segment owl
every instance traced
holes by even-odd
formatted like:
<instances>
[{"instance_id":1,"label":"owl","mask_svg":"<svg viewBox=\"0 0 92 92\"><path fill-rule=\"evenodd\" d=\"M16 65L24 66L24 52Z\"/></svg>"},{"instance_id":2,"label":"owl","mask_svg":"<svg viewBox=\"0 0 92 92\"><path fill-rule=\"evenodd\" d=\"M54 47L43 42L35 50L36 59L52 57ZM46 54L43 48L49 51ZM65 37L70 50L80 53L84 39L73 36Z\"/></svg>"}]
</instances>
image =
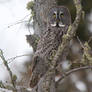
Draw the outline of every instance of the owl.
<instances>
[{"instance_id":1,"label":"owl","mask_svg":"<svg viewBox=\"0 0 92 92\"><path fill-rule=\"evenodd\" d=\"M55 52L56 52L58 48L58 47L62 42L62 36L67 33L68 28L71 23L71 18L70 13L68 9L69 8L67 8L63 6L55 6L51 8L48 13L47 18L48 16L47 25L47 29L42 33L39 41L37 47L36 52L34 54L32 61L32 74L30 80L30 87L32 88L37 85L38 81L39 83L40 77L41 79L48 70L50 66L51 62L51 58L53 58L54 51Z\"/></svg>"}]
</instances>

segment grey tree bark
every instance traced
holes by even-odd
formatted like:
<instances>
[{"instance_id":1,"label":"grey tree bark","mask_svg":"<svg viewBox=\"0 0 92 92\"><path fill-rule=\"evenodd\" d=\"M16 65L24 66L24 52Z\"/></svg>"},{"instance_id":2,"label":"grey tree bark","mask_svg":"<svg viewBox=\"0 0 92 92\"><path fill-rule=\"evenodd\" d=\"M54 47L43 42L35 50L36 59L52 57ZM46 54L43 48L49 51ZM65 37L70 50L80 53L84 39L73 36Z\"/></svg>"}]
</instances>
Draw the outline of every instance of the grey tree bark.
<instances>
[{"instance_id":1,"label":"grey tree bark","mask_svg":"<svg viewBox=\"0 0 92 92\"><path fill-rule=\"evenodd\" d=\"M34 25L35 35L36 33L39 37L40 35L42 32L42 31L46 30L47 23L46 25L47 18L47 14L50 8L53 6L57 5L56 0L34 0L35 5L34 6L34 14L35 12L34 16L35 14L34 19Z\"/></svg>"},{"instance_id":2,"label":"grey tree bark","mask_svg":"<svg viewBox=\"0 0 92 92\"><path fill-rule=\"evenodd\" d=\"M47 14L50 8L57 5L56 0L34 0L34 4L35 2L34 7L34 19L33 17L34 21L33 23L34 27L34 32L36 36L40 37L40 34L47 29L47 22L46 24L47 20ZM43 76L42 78L39 82L35 88L33 88L32 92L56 92L55 85L55 70L51 69L45 74L44 78ZM34 51L36 51L35 48Z\"/></svg>"},{"instance_id":3,"label":"grey tree bark","mask_svg":"<svg viewBox=\"0 0 92 92\"><path fill-rule=\"evenodd\" d=\"M26 36L28 43L33 47L34 53L36 50L37 41L40 37L40 34L44 31L46 30L47 24L46 22L47 18L47 14L50 8L58 4L57 3L56 1L58 0L34 0L34 8L33 6L34 15L33 20L35 21L33 21L34 35L28 35Z\"/></svg>"}]
</instances>

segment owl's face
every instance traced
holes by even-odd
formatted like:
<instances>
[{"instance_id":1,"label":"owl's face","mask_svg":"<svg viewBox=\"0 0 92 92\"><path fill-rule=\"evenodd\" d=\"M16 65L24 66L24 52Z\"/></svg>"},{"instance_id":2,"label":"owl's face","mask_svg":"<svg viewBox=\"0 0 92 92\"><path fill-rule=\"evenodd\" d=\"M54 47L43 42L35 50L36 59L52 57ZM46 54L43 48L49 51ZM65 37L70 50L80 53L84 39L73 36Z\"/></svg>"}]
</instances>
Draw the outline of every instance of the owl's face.
<instances>
[{"instance_id":1,"label":"owl's face","mask_svg":"<svg viewBox=\"0 0 92 92\"><path fill-rule=\"evenodd\" d=\"M67 8L63 6L56 6L58 7L54 7L50 9L48 16L48 25L54 27L62 27L69 26L71 23L71 18L68 8Z\"/></svg>"}]
</instances>

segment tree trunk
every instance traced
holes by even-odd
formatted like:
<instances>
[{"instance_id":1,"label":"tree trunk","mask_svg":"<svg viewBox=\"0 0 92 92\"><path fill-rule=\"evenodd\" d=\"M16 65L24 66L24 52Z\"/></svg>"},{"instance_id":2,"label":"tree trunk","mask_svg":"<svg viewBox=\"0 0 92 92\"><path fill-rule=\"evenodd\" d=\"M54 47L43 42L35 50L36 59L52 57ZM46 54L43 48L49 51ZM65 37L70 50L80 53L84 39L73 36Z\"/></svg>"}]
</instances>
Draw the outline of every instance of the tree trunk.
<instances>
[{"instance_id":1,"label":"tree trunk","mask_svg":"<svg viewBox=\"0 0 92 92\"><path fill-rule=\"evenodd\" d=\"M34 7L34 19L33 17L34 21L34 32L36 36L37 34L39 38L40 36L40 34L47 29L47 14L49 10L49 9L57 4L55 0L34 0L34 4L35 2ZM43 76L45 77L42 77L38 84L37 84L35 88L33 88L32 92L56 92L55 89L56 91L55 84L55 70L51 69Z\"/></svg>"},{"instance_id":2,"label":"tree trunk","mask_svg":"<svg viewBox=\"0 0 92 92\"><path fill-rule=\"evenodd\" d=\"M40 35L42 32L42 31L46 30L47 25L46 20L47 22L47 14L49 10L51 7L56 5L56 3L57 5L56 0L34 0L35 3L34 8L35 15L34 18L34 25L35 35L36 33L39 37Z\"/></svg>"}]
</instances>

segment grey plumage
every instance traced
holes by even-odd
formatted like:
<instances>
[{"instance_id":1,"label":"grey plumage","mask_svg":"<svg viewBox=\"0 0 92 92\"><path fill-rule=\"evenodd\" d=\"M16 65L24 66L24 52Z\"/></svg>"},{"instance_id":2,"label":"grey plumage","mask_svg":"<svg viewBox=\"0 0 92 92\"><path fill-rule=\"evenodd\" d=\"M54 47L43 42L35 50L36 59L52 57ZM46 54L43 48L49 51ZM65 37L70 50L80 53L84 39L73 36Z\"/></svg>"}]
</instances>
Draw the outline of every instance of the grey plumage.
<instances>
[{"instance_id":1,"label":"grey plumage","mask_svg":"<svg viewBox=\"0 0 92 92\"><path fill-rule=\"evenodd\" d=\"M57 7L53 7L52 10L51 8L48 14L48 23L47 21L48 25L47 30L42 33L41 36L41 37L38 43L36 52L35 52L32 62L32 73L30 81L30 87L34 87L38 82L41 77L46 73L49 68L51 63L50 60L51 56L53 56L53 52L56 51L57 51L58 47L62 42L62 39L61 39L63 35L67 32L68 27L71 23L71 19L70 14L67 8L62 6L63 7L58 6ZM58 17L60 12L64 13L63 14L63 15L62 19ZM57 13L56 17L57 16L54 20L53 15L56 11ZM55 22L57 24L53 26L52 24ZM60 24L63 24L61 25L60 27ZM62 26L63 25L65 25L66 26Z\"/></svg>"}]
</instances>

